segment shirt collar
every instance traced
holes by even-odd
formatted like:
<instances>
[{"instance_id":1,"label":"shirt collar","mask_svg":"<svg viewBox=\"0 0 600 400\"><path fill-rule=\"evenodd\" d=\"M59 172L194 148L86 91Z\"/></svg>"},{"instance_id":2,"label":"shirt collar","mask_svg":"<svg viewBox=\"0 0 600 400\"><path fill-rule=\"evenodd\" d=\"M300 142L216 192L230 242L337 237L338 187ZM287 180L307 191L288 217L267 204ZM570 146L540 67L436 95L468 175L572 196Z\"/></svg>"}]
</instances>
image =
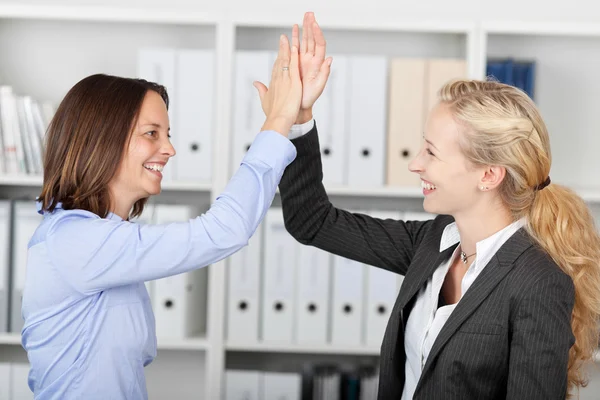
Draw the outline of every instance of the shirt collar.
<instances>
[{"instance_id":1,"label":"shirt collar","mask_svg":"<svg viewBox=\"0 0 600 400\"><path fill-rule=\"evenodd\" d=\"M116 221L123 221L123 219L119 216L111 212L108 212L106 219L108 219ZM42 202L38 199L40 198L36 198L36 204L37 212L42 215L44 215L46 211L42 209ZM55 205L55 210L63 209L62 206L62 202L57 202L56 207Z\"/></svg>"},{"instance_id":2,"label":"shirt collar","mask_svg":"<svg viewBox=\"0 0 600 400\"><path fill-rule=\"evenodd\" d=\"M500 237L504 236L507 232L511 234L509 236L525 225L527 219L523 218L512 223L491 236L476 243L476 249L479 254L481 249L485 249L488 244L493 242ZM439 251L442 252L452 246L460 242L460 235L456 223L452 222L451 224L447 225L444 229L440 243L440 247Z\"/></svg>"}]
</instances>

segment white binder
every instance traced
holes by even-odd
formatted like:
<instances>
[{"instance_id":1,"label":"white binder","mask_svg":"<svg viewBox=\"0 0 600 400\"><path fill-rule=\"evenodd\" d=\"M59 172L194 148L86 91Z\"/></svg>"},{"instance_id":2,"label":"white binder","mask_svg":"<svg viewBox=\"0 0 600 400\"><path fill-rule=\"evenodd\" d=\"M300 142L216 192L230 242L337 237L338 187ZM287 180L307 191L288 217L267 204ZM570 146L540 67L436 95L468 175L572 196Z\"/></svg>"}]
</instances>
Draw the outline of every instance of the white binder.
<instances>
[{"instance_id":1,"label":"white binder","mask_svg":"<svg viewBox=\"0 0 600 400\"><path fill-rule=\"evenodd\" d=\"M297 243L298 251L298 262L297 266L298 272L297 285L296 342L302 344L323 345L327 343L329 335L330 308L331 258L331 254L312 246L307 246Z\"/></svg>"},{"instance_id":2,"label":"white binder","mask_svg":"<svg viewBox=\"0 0 600 400\"><path fill-rule=\"evenodd\" d=\"M263 400L261 393L261 383L262 379L260 371L232 370L226 370L225 375L225 400Z\"/></svg>"},{"instance_id":3,"label":"white binder","mask_svg":"<svg viewBox=\"0 0 600 400\"><path fill-rule=\"evenodd\" d=\"M8 363L0 363L0 400L11 400L10 396L11 386L11 365Z\"/></svg>"},{"instance_id":4,"label":"white binder","mask_svg":"<svg viewBox=\"0 0 600 400\"><path fill-rule=\"evenodd\" d=\"M231 176L238 169L246 153L265 121L265 115L262 109L257 89L253 85L253 81L259 81L268 86L270 81L272 66L273 53L266 51L248 51L238 50L235 55L235 71L232 122L233 134L233 147Z\"/></svg>"},{"instance_id":5,"label":"white binder","mask_svg":"<svg viewBox=\"0 0 600 400\"><path fill-rule=\"evenodd\" d=\"M28 379L30 367L29 364L23 363L13 363L11 366L11 400L33 400L34 396L28 385Z\"/></svg>"},{"instance_id":6,"label":"white binder","mask_svg":"<svg viewBox=\"0 0 600 400\"><path fill-rule=\"evenodd\" d=\"M257 342L259 329L260 285L261 254L263 230L264 226L262 223L250 239L248 246L230 256L228 266L227 336L228 342Z\"/></svg>"},{"instance_id":7,"label":"white binder","mask_svg":"<svg viewBox=\"0 0 600 400\"><path fill-rule=\"evenodd\" d=\"M13 234L12 267L11 316L10 331L14 333L20 333L23 327L24 322L21 314L23 290L25 285L27 260L28 244L33 235L43 218L37 211L34 201L17 201L13 203L14 208L13 212L14 222Z\"/></svg>"},{"instance_id":8,"label":"white binder","mask_svg":"<svg viewBox=\"0 0 600 400\"><path fill-rule=\"evenodd\" d=\"M267 212L264 222L265 226L264 247L265 254L263 278L263 290L261 338L263 342L292 344L294 331L295 287L297 256L297 242L285 229L281 208L271 208Z\"/></svg>"},{"instance_id":9,"label":"white binder","mask_svg":"<svg viewBox=\"0 0 600 400\"><path fill-rule=\"evenodd\" d=\"M138 56L137 60L138 64L137 71L139 77L143 79L157 83L166 87L169 97L169 108L168 112L171 131L178 132L178 124L175 111L179 105L177 104L176 81L176 50L171 48L151 47L143 47L138 50ZM162 172L163 176L163 182L173 181L175 178L175 166L177 163L177 156L172 158Z\"/></svg>"},{"instance_id":10,"label":"white binder","mask_svg":"<svg viewBox=\"0 0 600 400\"><path fill-rule=\"evenodd\" d=\"M369 266L367 270L366 291L366 305L365 320L364 324L366 329L366 345L370 347L378 347L381 345L383 338L398 292L398 281L401 275L373 266ZM369 214L375 218L400 220L400 213L394 212L374 211Z\"/></svg>"},{"instance_id":11,"label":"white binder","mask_svg":"<svg viewBox=\"0 0 600 400\"><path fill-rule=\"evenodd\" d=\"M212 176L213 150L212 141L215 126L214 111L215 78L214 69L214 50L179 50L176 55L176 101L177 107L174 111L177 123L177 130L173 130L173 140L177 153L168 163L175 161L175 178L179 181L202 182L210 183Z\"/></svg>"},{"instance_id":12,"label":"white binder","mask_svg":"<svg viewBox=\"0 0 600 400\"><path fill-rule=\"evenodd\" d=\"M276 372L265 372L262 374L263 382L263 394L262 399L267 400L300 400L301 396L301 375L296 373Z\"/></svg>"},{"instance_id":13,"label":"white binder","mask_svg":"<svg viewBox=\"0 0 600 400\"><path fill-rule=\"evenodd\" d=\"M346 132L348 128L346 115L349 101L347 92L348 82L348 57L343 55L334 55L329 78L324 91L313 107L313 113L319 134L319 138L323 170L323 184L328 185L344 185L348 182L346 174L347 168L348 144L349 138Z\"/></svg>"},{"instance_id":14,"label":"white binder","mask_svg":"<svg viewBox=\"0 0 600 400\"><path fill-rule=\"evenodd\" d=\"M363 342L363 315L364 309L363 302L365 271L366 266L361 263L338 256L333 256L333 293L332 316L332 344L340 346L360 346Z\"/></svg>"},{"instance_id":15,"label":"white binder","mask_svg":"<svg viewBox=\"0 0 600 400\"><path fill-rule=\"evenodd\" d=\"M166 338L175 338L179 339L199 335L205 331L206 321L207 268L203 267L189 272L154 280L154 297L153 301L156 325L156 332L158 340ZM198 212L190 206L160 204L155 206L155 218L157 224L162 224L174 222L182 222L198 216Z\"/></svg>"},{"instance_id":16,"label":"white binder","mask_svg":"<svg viewBox=\"0 0 600 400\"><path fill-rule=\"evenodd\" d=\"M387 129L387 112L388 65L386 57L378 56L355 56L350 59L348 93L349 105L348 118L349 146L348 169L348 185L353 187L364 186L382 187L385 182L385 169Z\"/></svg>"},{"instance_id":17,"label":"white binder","mask_svg":"<svg viewBox=\"0 0 600 400\"><path fill-rule=\"evenodd\" d=\"M10 239L11 206L9 201L0 201L0 333L7 332L8 330L9 314L9 269L10 261L9 257L11 240Z\"/></svg>"}]
</instances>

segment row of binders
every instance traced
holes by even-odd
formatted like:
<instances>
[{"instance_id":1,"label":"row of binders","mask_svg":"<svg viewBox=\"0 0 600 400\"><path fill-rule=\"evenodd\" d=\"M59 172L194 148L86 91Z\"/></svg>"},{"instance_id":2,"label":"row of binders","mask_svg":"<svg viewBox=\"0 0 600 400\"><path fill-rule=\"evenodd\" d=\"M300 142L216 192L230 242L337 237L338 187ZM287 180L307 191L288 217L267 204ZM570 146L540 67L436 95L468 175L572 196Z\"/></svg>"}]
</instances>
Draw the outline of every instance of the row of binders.
<instances>
[{"instance_id":1,"label":"row of binders","mask_svg":"<svg viewBox=\"0 0 600 400\"><path fill-rule=\"evenodd\" d=\"M468 77L466 61L461 59L395 58L380 56L333 54L334 61L326 88L314 108L314 115L319 129L325 184L372 187L391 186L420 186L419 178L408 170L408 164L418 153L427 115L437 100L437 92L448 80ZM211 182L213 165L213 137L216 125L215 110L215 50L143 47L137 51L137 76L166 85L170 99L169 114L173 144L178 152L163 172L164 181ZM0 174L42 174L41 158L44 133L54 111L49 103L39 104L29 96L17 96L9 86L0 86ZM268 84L276 53L268 51L249 51L239 50L235 52L234 88L232 110L233 143L231 172L236 170L263 123L265 118L256 90L252 84L256 79ZM487 65L487 74L502 82L522 88L533 98L534 63L503 59L490 59Z\"/></svg>"},{"instance_id":2,"label":"row of binders","mask_svg":"<svg viewBox=\"0 0 600 400\"><path fill-rule=\"evenodd\" d=\"M377 396L378 374L376 367L368 365L362 365L355 367L343 367L333 364L308 364L303 366L301 373L242 370L226 370L225 377L225 400L376 400Z\"/></svg>"},{"instance_id":3,"label":"row of binders","mask_svg":"<svg viewBox=\"0 0 600 400\"><path fill-rule=\"evenodd\" d=\"M325 252L317 248L300 244L285 229L281 208L271 207L261 225L246 247L230 257L228 268L227 314L226 335L229 343L241 345L259 343L294 345L357 347L379 348L385 329L403 279L400 275ZM366 212L373 217L412 220L431 219L433 215L420 212Z\"/></svg>"},{"instance_id":4,"label":"row of binders","mask_svg":"<svg viewBox=\"0 0 600 400\"><path fill-rule=\"evenodd\" d=\"M0 400L33 400L33 395L28 385L28 377L30 368L28 363L4 363L0 362Z\"/></svg>"},{"instance_id":5,"label":"row of binders","mask_svg":"<svg viewBox=\"0 0 600 400\"><path fill-rule=\"evenodd\" d=\"M17 95L11 86L0 86L0 174L10 174L14 175L29 174L41 175L43 168L42 162L43 150L43 140L45 132L54 111L50 103L37 101L30 96Z\"/></svg>"},{"instance_id":6,"label":"row of binders","mask_svg":"<svg viewBox=\"0 0 600 400\"><path fill-rule=\"evenodd\" d=\"M23 326L23 320L21 316L22 296L24 286L28 243L43 217L37 213L34 201L0 201L0 332L20 333ZM155 314L157 338L162 339L181 339L202 335L206 332L207 268L201 268L190 272L160 279L146 283ZM151 223L160 224L186 221L199 215L199 210L192 206L161 204L150 204L145 207L144 214L135 223Z\"/></svg>"}]
</instances>

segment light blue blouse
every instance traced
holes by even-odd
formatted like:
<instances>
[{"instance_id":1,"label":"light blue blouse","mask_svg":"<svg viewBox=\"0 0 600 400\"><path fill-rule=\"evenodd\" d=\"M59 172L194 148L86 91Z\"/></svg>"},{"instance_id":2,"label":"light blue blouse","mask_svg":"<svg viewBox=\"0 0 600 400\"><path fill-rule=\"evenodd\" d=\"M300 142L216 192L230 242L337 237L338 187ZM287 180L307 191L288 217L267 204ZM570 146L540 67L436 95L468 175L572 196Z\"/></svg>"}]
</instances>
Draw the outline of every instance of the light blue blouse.
<instances>
[{"instance_id":1,"label":"light blue blouse","mask_svg":"<svg viewBox=\"0 0 600 400\"><path fill-rule=\"evenodd\" d=\"M65 210L59 207L52 213L44 213L44 218L29 243L22 313L25 323L22 332L22 344L27 352L31 367L28 383L37 400L56 399L125 399L129 400L148 399L143 368L157 356L154 316L144 282L161 278L209 265L227 257L244 247L259 225L271 203L284 170L296 156L295 148L288 139L273 131L264 131L259 133L227 187L206 213L187 222L145 226L125 221L113 213L104 219L86 210Z\"/></svg>"}]
</instances>

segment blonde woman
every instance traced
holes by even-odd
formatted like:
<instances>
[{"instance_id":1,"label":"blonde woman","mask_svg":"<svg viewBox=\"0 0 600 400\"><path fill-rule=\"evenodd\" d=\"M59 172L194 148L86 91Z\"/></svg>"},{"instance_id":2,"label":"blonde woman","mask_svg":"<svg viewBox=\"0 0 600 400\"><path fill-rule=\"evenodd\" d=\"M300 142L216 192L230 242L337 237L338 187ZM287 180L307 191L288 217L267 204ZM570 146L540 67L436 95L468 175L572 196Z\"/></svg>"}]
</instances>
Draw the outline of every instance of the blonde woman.
<instances>
[{"instance_id":1,"label":"blonde woman","mask_svg":"<svg viewBox=\"0 0 600 400\"><path fill-rule=\"evenodd\" d=\"M425 210L439 216L429 221L383 220L333 207L323 186L319 140L310 105L303 104L298 122L304 128L292 140L298 156L287 168L279 185L286 228L299 242L406 276L391 315L381 347L379 399L565 399L585 383L583 367L597 347L600 306L600 239L590 211L578 195L550 180L551 156L548 131L536 106L523 91L497 82L461 81L449 83L440 90L440 101L428 117L421 150L409 167L422 178ZM304 38L321 37L320 31Z\"/></svg>"}]
</instances>

